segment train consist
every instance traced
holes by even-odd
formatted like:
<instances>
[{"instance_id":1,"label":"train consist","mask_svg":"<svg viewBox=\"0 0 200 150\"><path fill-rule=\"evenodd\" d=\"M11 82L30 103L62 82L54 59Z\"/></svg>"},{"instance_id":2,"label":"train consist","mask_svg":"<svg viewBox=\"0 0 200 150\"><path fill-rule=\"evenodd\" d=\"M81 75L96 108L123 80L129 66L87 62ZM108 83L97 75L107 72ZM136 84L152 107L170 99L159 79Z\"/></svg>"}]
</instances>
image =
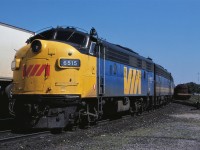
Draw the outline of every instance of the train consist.
<instances>
[{"instance_id":1,"label":"train consist","mask_svg":"<svg viewBox=\"0 0 200 150\"><path fill-rule=\"evenodd\" d=\"M15 113L15 119L20 127L59 129L74 126L72 125L86 126L99 120L105 117L110 117L122 112L128 112L132 114L139 113L143 111L158 107L166 103L172 99L174 87L173 79L170 73L165 69L159 65L154 63L152 59L143 57L130 49L122 46L113 44L99 38L94 28L88 33L73 27L59 27L46 30L32 37L27 41L27 45L20 49L16 54L12 63L13 77L13 97L16 101L12 111Z\"/></svg>"}]
</instances>

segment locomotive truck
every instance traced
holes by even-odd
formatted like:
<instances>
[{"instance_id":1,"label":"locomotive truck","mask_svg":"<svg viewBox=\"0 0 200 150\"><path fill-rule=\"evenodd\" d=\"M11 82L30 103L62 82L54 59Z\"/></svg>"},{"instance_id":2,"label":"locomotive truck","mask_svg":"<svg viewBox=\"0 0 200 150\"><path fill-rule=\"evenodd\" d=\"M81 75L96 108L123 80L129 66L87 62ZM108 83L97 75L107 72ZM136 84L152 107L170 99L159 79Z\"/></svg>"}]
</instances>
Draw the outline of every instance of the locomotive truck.
<instances>
[{"instance_id":1,"label":"locomotive truck","mask_svg":"<svg viewBox=\"0 0 200 150\"><path fill-rule=\"evenodd\" d=\"M12 72L10 66L11 63L13 59L13 55L15 54L15 51L22 47L25 43L27 39L34 35L34 33L30 31L20 28L16 27L3 23L0 22L0 49L1 53L0 58L0 116L2 116L2 117L8 114L8 100L10 96L10 92L12 80Z\"/></svg>"},{"instance_id":2,"label":"locomotive truck","mask_svg":"<svg viewBox=\"0 0 200 150\"><path fill-rule=\"evenodd\" d=\"M153 109L165 104L171 100L173 95L174 83L172 75L165 69L161 66L153 62L151 58L146 58L142 56L130 49L119 45L110 43L98 37L96 30L92 28L89 33L74 27L55 27L42 32L32 37L28 40L28 44L21 48L16 54L12 63L13 77L13 97L16 101L12 111L15 112L15 120L19 127L38 128L48 128L54 130L61 129L75 125L83 126L87 126L103 118L109 118L123 112L134 114L138 114L145 110Z\"/></svg>"}]
</instances>

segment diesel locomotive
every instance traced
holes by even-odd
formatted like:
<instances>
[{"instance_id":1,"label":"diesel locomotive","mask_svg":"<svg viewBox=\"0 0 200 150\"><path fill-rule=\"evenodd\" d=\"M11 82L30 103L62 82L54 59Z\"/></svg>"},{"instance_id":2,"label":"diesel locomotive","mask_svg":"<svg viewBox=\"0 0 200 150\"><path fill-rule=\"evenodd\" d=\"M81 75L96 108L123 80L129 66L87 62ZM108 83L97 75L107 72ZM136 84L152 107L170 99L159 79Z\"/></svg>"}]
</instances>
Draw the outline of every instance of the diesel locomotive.
<instances>
[{"instance_id":1,"label":"diesel locomotive","mask_svg":"<svg viewBox=\"0 0 200 150\"><path fill-rule=\"evenodd\" d=\"M170 101L173 96L174 84L172 75L165 69L159 65L153 62L151 58L146 58L141 56L132 50L123 46L110 43L98 37L96 30L92 28L89 33L74 27L55 27L42 32L32 37L27 40L27 45L17 51L12 63L13 77L13 83L12 96L15 102L12 108L16 122L21 127L39 128L60 129L77 125L82 126L86 126L103 118L113 116L120 113L126 112L132 114L138 114L145 110L156 108Z\"/></svg>"}]
</instances>

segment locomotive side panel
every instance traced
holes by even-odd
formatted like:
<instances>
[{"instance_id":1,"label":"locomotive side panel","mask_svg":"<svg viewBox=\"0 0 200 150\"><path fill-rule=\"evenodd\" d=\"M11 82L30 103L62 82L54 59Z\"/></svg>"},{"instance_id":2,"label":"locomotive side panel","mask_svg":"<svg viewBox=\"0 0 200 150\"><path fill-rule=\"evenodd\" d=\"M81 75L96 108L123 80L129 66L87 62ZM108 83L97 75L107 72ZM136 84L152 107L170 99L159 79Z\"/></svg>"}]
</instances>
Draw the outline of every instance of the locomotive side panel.
<instances>
[{"instance_id":1,"label":"locomotive side panel","mask_svg":"<svg viewBox=\"0 0 200 150\"><path fill-rule=\"evenodd\" d=\"M162 67L156 64L155 65L155 96L154 94L156 101L156 105L158 106L162 104L166 104L171 98L172 100L173 94L173 78L172 78L170 73Z\"/></svg>"},{"instance_id":2,"label":"locomotive side panel","mask_svg":"<svg viewBox=\"0 0 200 150\"><path fill-rule=\"evenodd\" d=\"M171 77L169 73L163 68L162 67L155 64L155 76L156 88L155 90L156 96L171 95Z\"/></svg>"},{"instance_id":3,"label":"locomotive side panel","mask_svg":"<svg viewBox=\"0 0 200 150\"><path fill-rule=\"evenodd\" d=\"M171 84L170 80L167 79L161 76L158 76L157 74L156 79L156 95L159 96L167 95L171 95Z\"/></svg>"},{"instance_id":4,"label":"locomotive side panel","mask_svg":"<svg viewBox=\"0 0 200 150\"><path fill-rule=\"evenodd\" d=\"M134 67L133 67L119 63L108 60L106 60L105 63L105 86L105 92L104 96L106 97L110 97L137 96L153 96L154 92L154 87L153 76L154 76L153 72L152 72Z\"/></svg>"}]
</instances>

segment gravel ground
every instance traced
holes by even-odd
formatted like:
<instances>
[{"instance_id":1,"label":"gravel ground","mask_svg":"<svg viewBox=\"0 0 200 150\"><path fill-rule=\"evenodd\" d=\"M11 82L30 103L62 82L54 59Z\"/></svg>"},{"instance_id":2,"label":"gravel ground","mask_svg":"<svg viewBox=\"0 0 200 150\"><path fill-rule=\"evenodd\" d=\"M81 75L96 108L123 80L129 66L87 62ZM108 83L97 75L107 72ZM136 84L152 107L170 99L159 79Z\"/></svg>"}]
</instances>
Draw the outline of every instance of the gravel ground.
<instances>
[{"instance_id":1,"label":"gravel ground","mask_svg":"<svg viewBox=\"0 0 200 150\"><path fill-rule=\"evenodd\" d=\"M109 150L129 150L133 149L142 150L169 149L176 150L200 150L200 110L196 110L192 107L179 104L172 103L164 107L159 109L155 111L151 111L150 113L145 112L142 116L124 118L124 119L112 121L103 125L98 125L86 130L77 129L76 131L72 132L66 132L61 134L41 136L36 138L29 139L17 141L9 143L0 144L0 149L2 150L7 149L11 150L22 149L31 149L29 150L41 149L56 150L54 149L64 150L68 149L73 150L103 150L101 149Z\"/></svg>"}]
</instances>

